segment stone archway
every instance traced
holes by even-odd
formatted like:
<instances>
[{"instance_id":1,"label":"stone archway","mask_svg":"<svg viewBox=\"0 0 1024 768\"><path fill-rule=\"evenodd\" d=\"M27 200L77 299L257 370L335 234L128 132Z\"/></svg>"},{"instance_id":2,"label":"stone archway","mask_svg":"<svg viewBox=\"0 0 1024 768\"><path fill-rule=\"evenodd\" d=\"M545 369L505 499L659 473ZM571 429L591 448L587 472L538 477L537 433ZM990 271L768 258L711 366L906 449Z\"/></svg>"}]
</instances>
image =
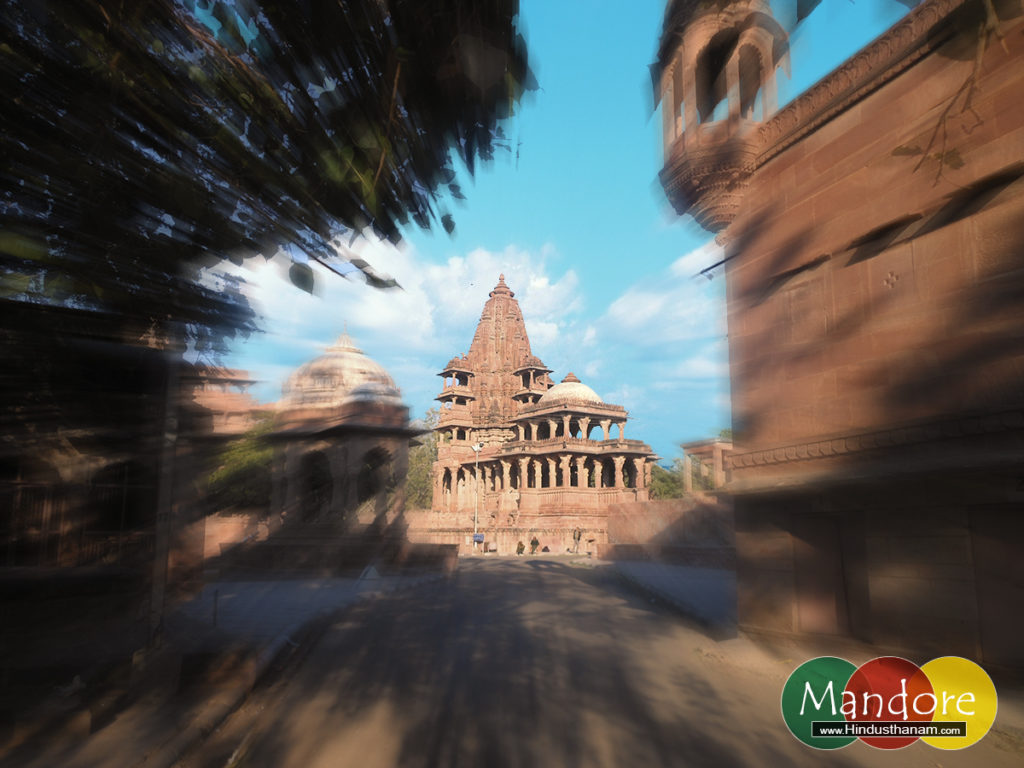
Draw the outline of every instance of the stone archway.
<instances>
[{"instance_id":1,"label":"stone archway","mask_svg":"<svg viewBox=\"0 0 1024 768\"><path fill-rule=\"evenodd\" d=\"M321 517L329 511L331 502L334 484L328 459L324 452L317 450L305 454L302 458L299 471L299 518L304 521L311 521Z\"/></svg>"},{"instance_id":2,"label":"stone archway","mask_svg":"<svg viewBox=\"0 0 1024 768\"><path fill-rule=\"evenodd\" d=\"M387 514L388 502L388 492L392 486L393 474L390 454L381 447L376 447L365 453L360 463L360 469L356 479L357 495L357 503L361 506L373 500L373 508L374 524L384 523Z\"/></svg>"}]
</instances>

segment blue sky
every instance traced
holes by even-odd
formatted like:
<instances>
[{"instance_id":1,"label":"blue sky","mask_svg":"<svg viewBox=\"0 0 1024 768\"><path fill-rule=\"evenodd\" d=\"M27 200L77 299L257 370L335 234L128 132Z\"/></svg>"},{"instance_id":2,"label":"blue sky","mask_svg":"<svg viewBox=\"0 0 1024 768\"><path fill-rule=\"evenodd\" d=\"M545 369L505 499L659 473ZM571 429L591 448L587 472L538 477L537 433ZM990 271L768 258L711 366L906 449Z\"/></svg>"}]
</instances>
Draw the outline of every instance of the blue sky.
<instances>
[{"instance_id":1,"label":"blue sky","mask_svg":"<svg viewBox=\"0 0 1024 768\"><path fill-rule=\"evenodd\" d=\"M362 239L352 249L378 269L394 276L404 289L381 291L316 269L319 289L312 297L295 290L286 279L287 261L249 260L241 271L267 332L236 344L225 364L249 370L261 383L252 391L263 403L276 400L287 373L318 354L346 327L361 347L391 372L415 418L434 405L441 381L436 374L453 355L467 352L481 309L500 272L520 300L534 352L561 378L571 370L607 401L625 406L630 413L629 436L647 441L665 460L679 454L678 443L710 436L731 425L723 277L697 277L699 270L719 260L714 240L689 217L675 216L656 182L662 159L660 114L652 113L648 66L653 61L664 11L664 0L590 0L521 0L521 15L531 58L541 89L527 98L505 130L519 154L498 152L494 162L461 181L467 200L453 205L457 228L453 236L410 229L401 248ZM825 0L791 38L791 82L780 72L780 106L820 78L907 12L896 0ZM781 20L788 14L781 0L772 4Z\"/></svg>"}]
</instances>

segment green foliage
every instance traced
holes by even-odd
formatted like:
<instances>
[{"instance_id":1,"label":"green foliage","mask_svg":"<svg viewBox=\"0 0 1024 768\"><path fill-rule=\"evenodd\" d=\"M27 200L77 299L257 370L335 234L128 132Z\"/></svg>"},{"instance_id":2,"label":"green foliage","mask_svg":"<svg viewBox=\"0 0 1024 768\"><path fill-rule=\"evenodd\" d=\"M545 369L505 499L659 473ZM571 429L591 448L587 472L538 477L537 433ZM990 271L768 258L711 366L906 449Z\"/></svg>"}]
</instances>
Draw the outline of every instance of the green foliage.
<instances>
[{"instance_id":1,"label":"green foliage","mask_svg":"<svg viewBox=\"0 0 1024 768\"><path fill-rule=\"evenodd\" d=\"M408 506L413 509L430 509L432 503L433 483L432 467L437 457L437 437L433 430L438 422L439 412L435 407L428 410L424 418L425 427L432 430L421 437L421 442L409 451L409 466L406 484L406 498Z\"/></svg>"},{"instance_id":2,"label":"green foliage","mask_svg":"<svg viewBox=\"0 0 1024 768\"><path fill-rule=\"evenodd\" d=\"M682 497L685 493L683 479L681 472L681 459L676 459L671 470L664 468L657 464L653 464L651 478L650 495L651 499L670 499Z\"/></svg>"},{"instance_id":3,"label":"green foliage","mask_svg":"<svg viewBox=\"0 0 1024 768\"><path fill-rule=\"evenodd\" d=\"M253 329L255 317L241 298L199 286L203 268L259 254L269 258L286 247L300 265L290 276L305 291L313 287L312 261L332 271L339 235L370 230L395 241L409 218L424 228L436 221L451 232L455 222L437 203L436 193L452 184L456 156L472 171L478 159L490 159L504 138L497 127L524 90L534 86L516 23L516 0L364 0L300 3L289 0L133 0L10 0L0 15L0 78L5 84L4 110L0 110L0 147L6 181L0 195L0 296L30 296L25 300L96 309L159 321L177 320L194 339Z\"/></svg>"},{"instance_id":4,"label":"green foliage","mask_svg":"<svg viewBox=\"0 0 1024 768\"><path fill-rule=\"evenodd\" d=\"M271 488L271 466L273 450L268 438L272 428L272 420L265 419L253 427L240 438L230 443L218 457L219 466L208 478L210 491L209 498L220 509L234 506L242 508L269 508Z\"/></svg>"},{"instance_id":5,"label":"green foliage","mask_svg":"<svg viewBox=\"0 0 1024 768\"><path fill-rule=\"evenodd\" d=\"M725 428L720 431L718 435L720 439L728 441L733 441L733 430L730 428Z\"/></svg>"}]
</instances>

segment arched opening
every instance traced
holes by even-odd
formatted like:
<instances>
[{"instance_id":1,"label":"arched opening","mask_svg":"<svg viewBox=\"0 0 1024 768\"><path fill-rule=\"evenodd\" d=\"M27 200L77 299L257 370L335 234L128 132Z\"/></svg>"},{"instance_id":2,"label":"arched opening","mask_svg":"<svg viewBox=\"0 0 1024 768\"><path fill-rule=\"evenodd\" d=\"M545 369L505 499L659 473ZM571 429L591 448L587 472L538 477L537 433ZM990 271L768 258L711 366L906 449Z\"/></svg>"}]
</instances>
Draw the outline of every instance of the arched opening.
<instances>
[{"instance_id":1,"label":"arched opening","mask_svg":"<svg viewBox=\"0 0 1024 768\"><path fill-rule=\"evenodd\" d=\"M540 488L551 487L551 480L549 462L545 460L540 460Z\"/></svg>"},{"instance_id":2,"label":"arched opening","mask_svg":"<svg viewBox=\"0 0 1024 768\"><path fill-rule=\"evenodd\" d=\"M551 439L551 434L550 426L547 421L543 421L536 427L536 439L540 440Z\"/></svg>"},{"instance_id":3,"label":"arched opening","mask_svg":"<svg viewBox=\"0 0 1024 768\"><path fill-rule=\"evenodd\" d=\"M467 491L467 474L465 468L459 468L456 475L456 487L455 491L457 508L461 508L464 504Z\"/></svg>"},{"instance_id":4,"label":"arched opening","mask_svg":"<svg viewBox=\"0 0 1024 768\"><path fill-rule=\"evenodd\" d=\"M601 461L601 487L608 488L614 487L615 483L615 468L613 460L610 458L606 458Z\"/></svg>"},{"instance_id":5,"label":"arched opening","mask_svg":"<svg viewBox=\"0 0 1024 768\"><path fill-rule=\"evenodd\" d=\"M701 123L721 118L716 112L719 105L727 102L728 94L728 82L726 72L727 65L734 52L738 38L737 32L731 29L721 31L713 37L706 48L699 54L695 71L698 118Z\"/></svg>"},{"instance_id":6,"label":"arched opening","mask_svg":"<svg viewBox=\"0 0 1024 768\"><path fill-rule=\"evenodd\" d=\"M517 490L520 488L520 475L518 462L511 464L510 471L510 487Z\"/></svg>"},{"instance_id":7,"label":"arched opening","mask_svg":"<svg viewBox=\"0 0 1024 768\"><path fill-rule=\"evenodd\" d=\"M586 487L591 488L596 488L598 481L597 474L595 470L596 462L592 459L587 459L584 464L584 466L586 477Z\"/></svg>"},{"instance_id":8,"label":"arched opening","mask_svg":"<svg viewBox=\"0 0 1024 768\"><path fill-rule=\"evenodd\" d=\"M383 448L375 448L364 455L360 463L360 467L357 479L357 500L360 504L386 490L389 483L391 474L390 457Z\"/></svg>"},{"instance_id":9,"label":"arched opening","mask_svg":"<svg viewBox=\"0 0 1024 768\"><path fill-rule=\"evenodd\" d=\"M631 459L627 459L624 463L623 470L623 484L629 488L637 488L637 474L635 464Z\"/></svg>"},{"instance_id":10,"label":"arched opening","mask_svg":"<svg viewBox=\"0 0 1024 768\"><path fill-rule=\"evenodd\" d=\"M300 485L301 491L299 503L301 520L313 520L318 518L329 511L331 498L333 490L333 481L328 459L322 451L314 451L303 456L300 467Z\"/></svg>"},{"instance_id":11,"label":"arched opening","mask_svg":"<svg viewBox=\"0 0 1024 768\"><path fill-rule=\"evenodd\" d=\"M569 484L574 487L580 487L578 466L576 461L571 460L569 466Z\"/></svg>"}]
</instances>

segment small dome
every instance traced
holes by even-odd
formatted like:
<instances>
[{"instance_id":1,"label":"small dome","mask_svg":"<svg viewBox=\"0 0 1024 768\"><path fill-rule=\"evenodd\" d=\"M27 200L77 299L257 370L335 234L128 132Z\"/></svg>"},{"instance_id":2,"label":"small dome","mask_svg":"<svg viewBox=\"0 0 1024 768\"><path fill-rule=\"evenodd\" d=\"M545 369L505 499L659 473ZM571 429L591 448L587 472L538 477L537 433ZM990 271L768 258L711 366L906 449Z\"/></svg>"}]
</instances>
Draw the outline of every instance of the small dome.
<instances>
[{"instance_id":1,"label":"small dome","mask_svg":"<svg viewBox=\"0 0 1024 768\"><path fill-rule=\"evenodd\" d=\"M599 404L603 404L601 398L589 387L581 382L571 371L562 381L549 389L540 398L537 404L550 405L561 402L581 402Z\"/></svg>"},{"instance_id":2,"label":"small dome","mask_svg":"<svg viewBox=\"0 0 1024 768\"><path fill-rule=\"evenodd\" d=\"M346 332L320 356L298 368L287 380L283 388L283 395L280 408L311 407L338 407L362 387L369 386L370 390L360 391L360 398L365 400L372 393L378 397L399 398L398 391L393 380L382 366L367 356L357 347Z\"/></svg>"},{"instance_id":3,"label":"small dome","mask_svg":"<svg viewBox=\"0 0 1024 768\"><path fill-rule=\"evenodd\" d=\"M344 398L343 403L366 402L372 402L384 404L402 405L400 393L395 387L379 382L369 382L356 387Z\"/></svg>"}]
</instances>

